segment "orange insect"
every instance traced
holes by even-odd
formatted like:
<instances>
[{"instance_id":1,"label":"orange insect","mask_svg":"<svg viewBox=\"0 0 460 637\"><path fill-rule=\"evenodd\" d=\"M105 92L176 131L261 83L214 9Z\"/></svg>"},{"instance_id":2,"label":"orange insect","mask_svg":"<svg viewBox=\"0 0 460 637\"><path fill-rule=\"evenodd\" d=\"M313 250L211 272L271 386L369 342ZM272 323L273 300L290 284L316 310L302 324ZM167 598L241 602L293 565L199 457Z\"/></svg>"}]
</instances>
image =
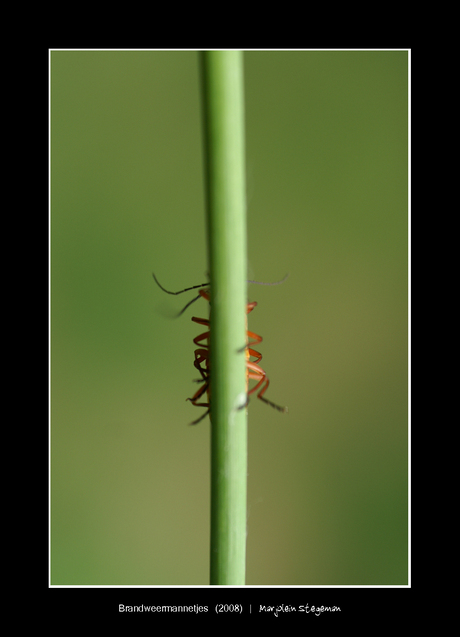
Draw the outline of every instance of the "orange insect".
<instances>
[{"instance_id":1,"label":"orange insect","mask_svg":"<svg viewBox=\"0 0 460 637\"><path fill-rule=\"evenodd\" d=\"M192 322L205 326L209 329L192 340L196 346L194 365L202 377L197 382L204 383L191 398L186 398L195 406L207 407L207 411L190 424L195 425L205 418L210 412L210 357L209 352L210 320L192 316ZM247 371L247 386L250 379L258 381L253 387L247 391L247 400L243 408L248 404L250 395L258 391L257 397L267 404L281 412L288 412L287 407L282 407L263 397L269 385L269 380L265 372L259 364L263 356L249 346L262 342L262 337L252 332L247 330L247 343L241 351L245 350ZM178 292L172 292L165 289L153 273L153 278L159 287L168 294L177 295L187 291L201 288L198 293L176 316L180 316L193 303L201 297L210 302L209 282L187 288ZM264 283L256 281L247 282L264 285L276 285L282 283L288 276L287 274L282 280L274 283ZM247 303L246 311L248 315L256 307L257 302ZM198 402L206 392L209 402ZM250 357L256 359L251 362Z\"/></svg>"}]
</instances>

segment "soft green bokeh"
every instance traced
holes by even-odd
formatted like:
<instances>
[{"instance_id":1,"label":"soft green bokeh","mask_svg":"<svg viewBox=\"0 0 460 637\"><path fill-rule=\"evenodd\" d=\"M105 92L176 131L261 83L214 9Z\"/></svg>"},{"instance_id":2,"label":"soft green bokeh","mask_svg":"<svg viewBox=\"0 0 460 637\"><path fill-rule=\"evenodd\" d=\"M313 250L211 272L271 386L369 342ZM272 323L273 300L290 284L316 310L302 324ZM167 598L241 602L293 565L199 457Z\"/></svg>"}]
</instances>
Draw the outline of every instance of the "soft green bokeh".
<instances>
[{"instance_id":1,"label":"soft green bokeh","mask_svg":"<svg viewBox=\"0 0 460 637\"><path fill-rule=\"evenodd\" d=\"M249 278L271 282L291 273L280 287L250 286L250 299L259 303L250 316L250 329L262 335L263 366L272 381L266 397L290 407L285 415L252 398L249 411L249 444L247 584L407 584L407 383L408 53L403 51L245 52ZM199 333L190 316L207 316L208 307L200 300L178 320L169 318L192 297L167 297L152 281L153 270L166 288L177 290L206 281L204 198L198 59L196 52L55 51L51 53L51 178L52 479L51 584L208 584L209 567L209 421L187 427L200 412L184 399L194 393L193 338Z\"/></svg>"}]
</instances>

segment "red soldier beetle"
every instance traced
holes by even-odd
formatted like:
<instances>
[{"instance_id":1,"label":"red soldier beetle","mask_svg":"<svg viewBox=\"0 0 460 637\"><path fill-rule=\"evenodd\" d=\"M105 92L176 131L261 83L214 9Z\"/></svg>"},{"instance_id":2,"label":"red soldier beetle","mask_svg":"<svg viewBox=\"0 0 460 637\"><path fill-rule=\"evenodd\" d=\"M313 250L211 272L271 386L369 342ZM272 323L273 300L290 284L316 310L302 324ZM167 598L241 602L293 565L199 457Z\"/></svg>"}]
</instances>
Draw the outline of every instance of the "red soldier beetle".
<instances>
[{"instance_id":1,"label":"red soldier beetle","mask_svg":"<svg viewBox=\"0 0 460 637\"><path fill-rule=\"evenodd\" d=\"M207 411L190 424L195 426L210 413L210 366L209 343L211 326L209 319L192 317L191 321L205 326L209 329L192 340L196 346L194 365L202 377L197 382L204 383L191 398L186 398L195 406L207 407ZM257 334L246 329L247 337L246 345L240 351L245 351L247 372L247 401L242 407L247 406L250 395L258 391L257 398L279 411L284 413L288 411L287 407L280 406L264 397L270 382L265 372L259 364L262 359L262 355L250 346L262 342L262 337ZM176 316L182 315L189 306L201 297L210 302L210 295L209 282L190 287L177 292L166 290L159 282L154 273L152 273L155 281L160 288L165 292L172 295L177 295L195 289L199 289L198 295L188 302ZM267 283L255 281L247 281L250 283L264 285L276 285L284 282L288 275L281 280L273 283ZM257 302L248 302L246 308L247 315L257 306ZM248 386L250 379L258 382L250 390ZM208 402L198 402L206 392ZM250 357L256 359L251 362Z\"/></svg>"}]
</instances>

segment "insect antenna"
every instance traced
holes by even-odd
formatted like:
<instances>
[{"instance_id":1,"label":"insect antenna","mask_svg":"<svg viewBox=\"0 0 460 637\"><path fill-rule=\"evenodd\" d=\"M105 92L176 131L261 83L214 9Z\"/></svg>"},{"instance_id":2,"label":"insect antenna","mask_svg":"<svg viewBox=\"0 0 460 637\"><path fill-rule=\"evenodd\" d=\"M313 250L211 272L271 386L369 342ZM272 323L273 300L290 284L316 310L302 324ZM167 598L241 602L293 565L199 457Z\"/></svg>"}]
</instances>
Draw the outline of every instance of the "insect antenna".
<instances>
[{"instance_id":1,"label":"insect antenna","mask_svg":"<svg viewBox=\"0 0 460 637\"><path fill-rule=\"evenodd\" d=\"M154 273L152 273L154 279L158 286L165 292L172 295L178 295L184 292L195 289L203 287L209 286L209 283L205 283L186 288L180 291L176 292L169 291L164 288L159 282Z\"/></svg>"},{"instance_id":2,"label":"insect antenna","mask_svg":"<svg viewBox=\"0 0 460 637\"><path fill-rule=\"evenodd\" d=\"M288 278L289 274L290 273L287 273L284 278L278 281L274 282L263 282L252 280L248 280L247 283L254 284L265 285L269 286L274 285L278 285L282 283Z\"/></svg>"},{"instance_id":3,"label":"insect antenna","mask_svg":"<svg viewBox=\"0 0 460 637\"><path fill-rule=\"evenodd\" d=\"M174 317L177 318L183 314L188 307L201 297L202 296L198 295L186 304L182 310Z\"/></svg>"},{"instance_id":4,"label":"insect antenna","mask_svg":"<svg viewBox=\"0 0 460 637\"><path fill-rule=\"evenodd\" d=\"M209 286L209 283L205 283L186 288L180 291L176 292L170 291L164 288L159 282L154 273L152 273L154 279L158 286L165 292L172 295L178 295L191 290L204 287ZM177 318L183 314L190 305L200 298L200 295L197 296L187 303L183 309L173 318Z\"/></svg>"}]
</instances>

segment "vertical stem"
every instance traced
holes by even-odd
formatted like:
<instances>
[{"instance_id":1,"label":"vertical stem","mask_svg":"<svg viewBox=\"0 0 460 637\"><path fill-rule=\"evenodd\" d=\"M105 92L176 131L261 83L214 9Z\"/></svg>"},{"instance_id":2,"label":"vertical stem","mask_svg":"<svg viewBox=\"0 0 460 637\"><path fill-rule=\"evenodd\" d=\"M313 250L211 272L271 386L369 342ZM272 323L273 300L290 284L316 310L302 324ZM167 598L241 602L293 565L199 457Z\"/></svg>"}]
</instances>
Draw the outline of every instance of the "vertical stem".
<instances>
[{"instance_id":1,"label":"vertical stem","mask_svg":"<svg viewBox=\"0 0 460 637\"><path fill-rule=\"evenodd\" d=\"M207 207L208 248L210 272L211 306L211 332L210 349L211 371L211 533L210 584L239 585L245 584L247 447L247 415L244 406L246 399L246 357L243 349L246 342L246 247L243 58L242 51L207 51L201 53L203 89Z\"/></svg>"}]
</instances>

